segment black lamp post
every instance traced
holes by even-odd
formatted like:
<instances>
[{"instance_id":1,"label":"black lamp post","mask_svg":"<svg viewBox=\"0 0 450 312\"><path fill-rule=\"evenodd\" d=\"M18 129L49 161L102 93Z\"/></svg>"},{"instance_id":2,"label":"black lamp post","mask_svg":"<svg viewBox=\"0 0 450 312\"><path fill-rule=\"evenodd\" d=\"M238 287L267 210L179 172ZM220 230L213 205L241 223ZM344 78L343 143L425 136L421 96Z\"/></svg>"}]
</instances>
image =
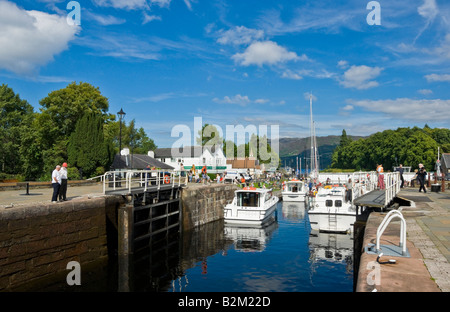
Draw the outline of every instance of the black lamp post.
<instances>
[{"instance_id":1,"label":"black lamp post","mask_svg":"<svg viewBox=\"0 0 450 312\"><path fill-rule=\"evenodd\" d=\"M126 114L123 110L122 107L121 109L117 114L119 115L120 127L119 145L119 155L121 155L121 151L122 143L121 145L122 129L122 120Z\"/></svg>"}]
</instances>

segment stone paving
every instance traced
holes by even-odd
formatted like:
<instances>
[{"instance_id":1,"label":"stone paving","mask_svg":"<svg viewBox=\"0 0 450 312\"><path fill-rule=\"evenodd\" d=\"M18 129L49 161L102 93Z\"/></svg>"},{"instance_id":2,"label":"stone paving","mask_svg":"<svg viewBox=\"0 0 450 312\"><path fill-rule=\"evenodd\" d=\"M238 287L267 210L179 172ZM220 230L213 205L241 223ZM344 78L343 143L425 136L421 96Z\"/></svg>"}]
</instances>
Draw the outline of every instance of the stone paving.
<instances>
[{"instance_id":1,"label":"stone paving","mask_svg":"<svg viewBox=\"0 0 450 312\"><path fill-rule=\"evenodd\" d=\"M421 252L424 262L431 276L442 291L446 292L450 292L450 191L437 193L433 192L419 193L417 189L403 189L398 196L414 201L413 207L403 207L402 212L405 217L407 224L407 239L413 243Z\"/></svg>"}]
</instances>

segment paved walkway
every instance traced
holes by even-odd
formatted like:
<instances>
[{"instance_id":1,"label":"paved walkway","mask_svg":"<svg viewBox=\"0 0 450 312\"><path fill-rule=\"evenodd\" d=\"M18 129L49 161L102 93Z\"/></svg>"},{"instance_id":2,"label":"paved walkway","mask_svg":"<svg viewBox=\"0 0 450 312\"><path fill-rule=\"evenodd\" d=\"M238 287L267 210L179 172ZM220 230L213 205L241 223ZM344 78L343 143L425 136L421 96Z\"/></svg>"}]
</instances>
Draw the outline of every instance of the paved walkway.
<instances>
[{"instance_id":1,"label":"paved walkway","mask_svg":"<svg viewBox=\"0 0 450 312\"><path fill-rule=\"evenodd\" d=\"M32 203L50 203L53 192L53 188L30 188L29 193L31 195L26 195L26 190L16 190L0 191L0 210L6 208L13 206L25 205ZM67 195L67 200L72 200L76 198L93 195L103 195L103 184L99 183L100 184L96 184L85 186L68 186Z\"/></svg>"},{"instance_id":2,"label":"paved walkway","mask_svg":"<svg viewBox=\"0 0 450 312\"><path fill-rule=\"evenodd\" d=\"M433 192L419 193L417 188L408 188L402 190L397 196L413 201L412 207L404 206L399 207L404 217L407 227L407 246L411 254L411 258L397 257L383 257L382 261L391 258L397 260L397 264L387 264L381 265L381 285L370 286L366 279L374 269L369 264L376 259L376 255L362 253L358 279L357 291L372 291L376 289L383 292L408 291L420 292L427 291L437 291L450 292L450 191L438 193ZM364 246L376 241L376 230L386 214L372 213L366 225L364 240ZM386 229L381 238L381 244L398 245L400 225L399 221L393 221Z\"/></svg>"},{"instance_id":3,"label":"paved walkway","mask_svg":"<svg viewBox=\"0 0 450 312\"><path fill-rule=\"evenodd\" d=\"M421 252L424 262L431 276L442 291L450 292L450 191L437 193L433 192L419 193L417 189L405 189L400 192L399 196L415 201L415 207L404 207L402 211L407 223L407 239L413 243Z\"/></svg>"}]
</instances>

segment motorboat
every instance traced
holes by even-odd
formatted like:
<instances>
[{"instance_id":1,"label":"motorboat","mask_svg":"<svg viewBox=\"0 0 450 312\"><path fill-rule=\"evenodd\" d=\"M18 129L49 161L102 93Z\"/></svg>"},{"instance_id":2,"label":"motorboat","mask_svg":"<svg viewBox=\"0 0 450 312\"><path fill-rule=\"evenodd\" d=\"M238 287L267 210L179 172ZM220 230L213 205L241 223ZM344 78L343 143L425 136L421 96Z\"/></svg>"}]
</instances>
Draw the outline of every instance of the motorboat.
<instances>
[{"instance_id":1,"label":"motorboat","mask_svg":"<svg viewBox=\"0 0 450 312\"><path fill-rule=\"evenodd\" d=\"M245 187L242 189L235 191L235 195L231 203L227 204L224 208L224 218L226 224L263 224L270 220L271 215L276 210L276 206L279 200L278 196L274 196L271 189L267 189L251 187Z\"/></svg>"},{"instance_id":2,"label":"motorboat","mask_svg":"<svg viewBox=\"0 0 450 312\"><path fill-rule=\"evenodd\" d=\"M283 201L290 202L304 202L307 194L306 188L304 182L297 179L293 179L286 182L283 182L282 197Z\"/></svg>"},{"instance_id":3,"label":"motorboat","mask_svg":"<svg viewBox=\"0 0 450 312\"><path fill-rule=\"evenodd\" d=\"M308 211L311 228L320 232L349 233L353 231L353 225L356 220L356 208L352 205L351 201L346 201L346 190L344 186L340 185L332 185L318 188L317 193L313 196L309 198L309 207Z\"/></svg>"}]
</instances>

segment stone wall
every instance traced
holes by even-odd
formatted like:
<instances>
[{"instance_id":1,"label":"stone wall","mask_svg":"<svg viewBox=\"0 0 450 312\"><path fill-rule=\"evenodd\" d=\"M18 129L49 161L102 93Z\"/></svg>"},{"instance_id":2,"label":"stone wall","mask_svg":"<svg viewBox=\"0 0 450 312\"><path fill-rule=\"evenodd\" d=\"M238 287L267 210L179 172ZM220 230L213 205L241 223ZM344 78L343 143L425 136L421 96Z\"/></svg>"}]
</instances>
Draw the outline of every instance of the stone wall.
<instances>
[{"instance_id":1,"label":"stone wall","mask_svg":"<svg viewBox=\"0 0 450 312\"><path fill-rule=\"evenodd\" d=\"M108 257L108 248L111 243L107 237L107 231L117 226L115 212L121 203L121 198L108 197L87 198L52 204L37 204L0 210L0 291L11 289L30 282L34 282L41 278L50 277L65 271L69 261L79 261L83 272L83 266ZM65 283L65 277L62 282Z\"/></svg>"},{"instance_id":2,"label":"stone wall","mask_svg":"<svg viewBox=\"0 0 450 312\"><path fill-rule=\"evenodd\" d=\"M182 204L182 208L183 230L185 231L210 222L222 219L224 218L223 209L226 204L234 198L234 191L238 189L237 187L231 184L212 184L210 185L200 185L190 186L182 190L181 198Z\"/></svg>"}]
</instances>

